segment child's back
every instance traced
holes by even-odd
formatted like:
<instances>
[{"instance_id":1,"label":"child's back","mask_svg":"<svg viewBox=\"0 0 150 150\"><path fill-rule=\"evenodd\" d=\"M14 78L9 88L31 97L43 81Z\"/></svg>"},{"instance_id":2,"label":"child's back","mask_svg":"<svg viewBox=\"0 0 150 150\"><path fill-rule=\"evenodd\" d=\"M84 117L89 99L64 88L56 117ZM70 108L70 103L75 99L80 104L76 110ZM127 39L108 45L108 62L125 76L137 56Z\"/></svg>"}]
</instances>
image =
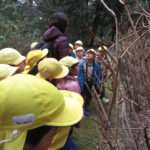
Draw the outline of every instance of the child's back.
<instances>
[{"instance_id":1,"label":"child's back","mask_svg":"<svg viewBox=\"0 0 150 150\"><path fill-rule=\"evenodd\" d=\"M68 75L64 78L60 79L58 79L57 85L56 85L58 89L62 90L66 90L78 93L80 94L80 87L78 83L77 78L76 78L72 76Z\"/></svg>"}]
</instances>

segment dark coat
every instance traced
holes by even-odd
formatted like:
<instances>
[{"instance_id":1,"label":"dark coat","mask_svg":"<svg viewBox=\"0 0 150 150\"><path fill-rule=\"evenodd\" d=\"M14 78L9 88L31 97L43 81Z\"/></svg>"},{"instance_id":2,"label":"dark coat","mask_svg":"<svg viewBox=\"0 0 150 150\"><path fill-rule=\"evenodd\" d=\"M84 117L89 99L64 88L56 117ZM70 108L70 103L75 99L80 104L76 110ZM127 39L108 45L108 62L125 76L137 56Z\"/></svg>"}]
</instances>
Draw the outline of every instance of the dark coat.
<instances>
[{"instance_id":1,"label":"dark coat","mask_svg":"<svg viewBox=\"0 0 150 150\"><path fill-rule=\"evenodd\" d=\"M62 58L66 56L69 56L70 54L69 47L69 43L67 37L65 36L64 35L59 29L53 26L53 27L50 28L44 33L43 38L45 41L54 40L53 47L53 48L56 52L57 53L57 57L56 59L60 60Z\"/></svg>"}]
</instances>

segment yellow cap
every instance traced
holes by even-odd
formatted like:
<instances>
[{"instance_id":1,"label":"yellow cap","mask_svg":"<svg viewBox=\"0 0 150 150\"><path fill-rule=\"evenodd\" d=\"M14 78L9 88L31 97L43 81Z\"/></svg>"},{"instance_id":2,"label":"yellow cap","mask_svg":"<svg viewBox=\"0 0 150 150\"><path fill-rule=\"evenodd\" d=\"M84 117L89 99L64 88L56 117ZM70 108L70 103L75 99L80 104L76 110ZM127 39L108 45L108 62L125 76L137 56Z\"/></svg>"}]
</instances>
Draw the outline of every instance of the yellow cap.
<instances>
[{"instance_id":1,"label":"yellow cap","mask_svg":"<svg viewBox=\"0 0 150 150\"><path fill-rule=\"evenodd\" d=\"M75 45L78 44L83 46L83 42L81 40L77 40L75 43Z\"/></svg>"},{"instance_id":2,"label":"yellow cap","mask_svg":"<svg viewBox=\"0 0 150 150\"><path fill-rule=\"evenodd\" d=\"M37 62L48 54L48 49L43 49L45 50L33 50L28 53L26 57L26 64L30 66L35 66L33 65L37 64Z\"/></svg>"},{"instance_id":3,"label":"yellow cap","mask_svg":"<svg viewBox=\"0 0 150 150\"><path fill-rule=\"evenodd\" d=\"M74 124L81 120L81 119L83 115L83 111L82 107L79 103L72 99L68 97L64 98L60 91L47 81L39 79L34 76L27 74L18 74L1 81L0 84L0 97L0 129L2 130L4 129L9 130L24 130L24 131L44 125L57 126L69 126Z\"/></svg>"},{"instance_id":4,"label":"yellow cap","mask_svg":"<svg viewBox=\"0 0 150 150\"><path fill-rule=\"evenodd\" d=\"M0 51L0 64L4 64L17 65L21 63L21 62L25 60L25 57L21 55L18 51L12 48L5 48L1 50Z\"/></svg>"},{"instance_id":5,"label":"yellow cap","mask_svg":"<svg viewBox=\"0 0 150 150\"><path fill-rule=\"evenodd\" d=\"M75 64L76 64L80 61L70 56L67 56L61 59L60 60L59 62L63 65L69 68Z\"/></svg>"},{"instance_id":6,"label":"yellow cap","mask_svg":"<svg viewBox=\"0 0 150 150\"><path fill-rule=\"evenodd\" d=\"M39 43L37 42L33 42L30 46L31 50L32 49Z\"/></svg>"},{"instance_id":7,"label":"yellow cap","mask_svg":"<svg viewBox=\"0 0 150 150\"><path fill-rule=\"evenodd\" d=\"M62 127L57 129L57 133L56 133L50 146L48 149L49 150L58 150L62 148L65 144L69 135L71 128L72 127Z\"/></svg>"},{"instance_id":8,"label":"yellow cap","mask_svg":"<svg viewBox=\"0 0 150 150\"><path fill-rule=\"evenodd\" d=\"M109 49L105 46L102 46L97 49L100 51Z\"/></svg>"},{"instance_id":9,"label":"yellow cap","mask_svg":"<svg viewBox=\"0 0 150 150\"><path fill-rule=\"evenodd\" d=\"M48 49L44 49L42 50L33 50L28 53L26 57L26 66L23 73L27 73L31 70L32 70L33 67L43 58L48 54Z\"/></svg>"},{"instance_id":10,"label":"yellow cap","mask_svg":"<svg viewBox=\"0 0 150 150\"><path fill-rule=\"evenodd\" d=\"M90 49L85 52L87 53L91 53L95 54L95 50L94 49Z\"/></svg>"},{"instance_id":11,"label":"yellow cap","mask_svg":"<svg viewBox=\"0 0 150 150\"><path fill-rule=\"evenodd\" d=\"M0 132L0 150L23 150L24 145L27 133L27 131L20 132L16 130L3 130L1 131Z\"/></svg>"},{"instance_id":12,"label":"yellow cap","mask_svg":"<svg viewBox=\"0 0 150 150\"><path fill-rule=\"evenodd\" d=\"M73 44L69 43L69 47L72 49L74 49L74 48Z\"/></svg>"},{"instance_id":13,"label":"yellow cap","mask_svg":"<svg viewBox=\"0 0 150 150\"><path fill-rule=\"evenodd\" d=\"M65 105L66 109L65 109L62 111L60 116L57 117L59 118L54 118L52 122L52 119L51 122L47 123L47 125L56 126L69 126L69 122L65 124L63 119L62 118L66 119L67 120L73 121L73 118L75 118L75 112L79 111L79 114L76 113L76 115L77 115L81 114L81 112L80 108L82 108L83 100L82 95L81 97L78 93L72 92L65 90L60 90L60 92L63 96L64 97L66 102ZM64 115L66 112L67 114L67 108L71 108L70 109L70 113L68 110L68 115ZM80 121L82 117L82 114L80 117ZM77 124L78 120L77 122L78 118L76 121ZM72 115L72 120L71 118ZM73 125L76 123L72 124ZM59 123L58 121L59 119ZM61 122L62 120L62 124ZM62 125L63 124L65 125Z\"/></svg>"},{"instance_id":14,"label":"yellow cap","mask_svg":"<svg viewBox=\"0 0 150 150\"><path fill-rule=\"evenodd\" d=\"M37 76L42 78L49 79L53 79L62 78L66 76L69 72L68 68L64 66L58 61L54 58L44 58L43 60L39 62L38 66L38 70L39 72Z\"/></svg>"},{"instance_id":15,"label":"yellow cap","mask_svg":"<svg viewBox=\"0 0 150 150\"><path fill-rule=\"evenodd\" d=\"M2 80L12 75L16 72L19 67L13 67L9 65L5 64L0 64L0 80Z\"/></svg>"},{"instance_id":16,"label":"yellow cap","mask_svg":"<svg viewBox=\"0 0 150 150\"><path fill-rule=\"evenodd\" d=\"M55 135L50 148L47 150L54 150L62 148L66 142L67 138L68 138L69 132L71 128L72 127L65 127L63 128L59 128L57 131L56 135ZM84 102L82 96L80 94L73 92L65 90L60 90L60 91L63 95L64 96L70 98L71 98L76 101L79 102L79 103L82 107Z\"/></svg>"},{"instance_id":17,"label":"yellow cap","mask_svg":"<svg viewBox=\"0 0 150 150\"><path fill-rule=\"evenodd\" d=\"M76 52L79 51L84 51L84 48L82 47L78 47L76 50Z\"/></svg>"},{"instance_id":18,"label":"yellow cap","mask_svg":"<svg viewBox=\"0 0 150 150\"><path fill-rule=\"evenodd\" d=\"M70 97L77 101L83 106L84 102L83 97L79 94L78 93L65 90L60 90L61 93L66 97Z\"/></svg>"}]
</instances>

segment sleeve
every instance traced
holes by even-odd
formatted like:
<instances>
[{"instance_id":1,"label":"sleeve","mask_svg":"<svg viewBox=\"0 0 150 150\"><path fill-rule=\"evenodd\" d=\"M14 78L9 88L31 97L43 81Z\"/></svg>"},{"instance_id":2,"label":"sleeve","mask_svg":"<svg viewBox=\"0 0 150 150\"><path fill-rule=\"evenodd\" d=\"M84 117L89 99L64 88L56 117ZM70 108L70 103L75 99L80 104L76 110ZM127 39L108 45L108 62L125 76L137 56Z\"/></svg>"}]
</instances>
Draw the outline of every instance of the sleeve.
<instances>
[{"instance_id":1,"label":"sleeve","mask_svg":"<svg viewBox=\"0 0 150 150\"><path fill-rule=\"evenodd\" d=\"M101 70L99 65L97 63L96 65L96 73L95 71L96 75L96 85L99 85L101 82Z\"/></svg>"}]
</instances>

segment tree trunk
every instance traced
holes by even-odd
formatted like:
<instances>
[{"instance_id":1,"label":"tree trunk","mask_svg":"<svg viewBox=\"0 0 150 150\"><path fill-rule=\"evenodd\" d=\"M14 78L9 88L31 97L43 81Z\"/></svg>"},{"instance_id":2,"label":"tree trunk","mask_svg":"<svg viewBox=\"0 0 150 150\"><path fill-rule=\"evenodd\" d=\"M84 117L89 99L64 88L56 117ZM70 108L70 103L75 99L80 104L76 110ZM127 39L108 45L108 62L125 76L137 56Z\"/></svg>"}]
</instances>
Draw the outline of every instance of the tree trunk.
<instances>
[{"instance_id":1,"label":"tree trunk","mask_svg":"<svg viewBox=\"0 0 150 150\"><path fill-rule=\"evenodd\" d=\"M100 9L100 3L97 3L96 9L95 12L95 17L93 23L92 31L95 35L97 33L98 25L99 27L100 14L99 15ZM89 47L92 47L94 43L94 39L92 37L90 40Z\"/></svg>"}]
</instances>

